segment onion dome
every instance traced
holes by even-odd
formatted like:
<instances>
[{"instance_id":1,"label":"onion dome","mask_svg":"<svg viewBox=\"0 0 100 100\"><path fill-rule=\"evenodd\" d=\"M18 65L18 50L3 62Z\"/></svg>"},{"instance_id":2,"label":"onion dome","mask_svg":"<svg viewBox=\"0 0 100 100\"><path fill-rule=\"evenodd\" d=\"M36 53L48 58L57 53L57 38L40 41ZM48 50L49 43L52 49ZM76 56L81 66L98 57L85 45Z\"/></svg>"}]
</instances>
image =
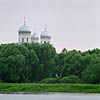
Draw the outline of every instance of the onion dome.
<instances>
[{"instance_id":1,"label":"onion dome","mask_svg":"<svg viewBox=\"0 0 100 100\"><path fill-rule=\"evenodd\" d=\"M31 39L39 39L38 35L37 35L35 31L34 33L31 37Z\"/></svg>"},{"instance_id":2,"label":"onion dome","mask_svg":"<svg viewBox=\"0 0 100 100\"><path fill-rule=\"evenodd\" d=\"M45 30L41 33L40 37L43 38L51 38L51 37L48 33L46 26L45 25Z\"/></svg>"},{"instance_id":3,"label":"onion dome","mask_svg":"<svg viewBox=\"0 0 100 100\"><path fill-rule=\"evenodd\" d=\"M24 25L19 28L19 33L31 33L31 31L30 27L26 25L25 18L24 21Z\"/></svg>"}]
</instances>

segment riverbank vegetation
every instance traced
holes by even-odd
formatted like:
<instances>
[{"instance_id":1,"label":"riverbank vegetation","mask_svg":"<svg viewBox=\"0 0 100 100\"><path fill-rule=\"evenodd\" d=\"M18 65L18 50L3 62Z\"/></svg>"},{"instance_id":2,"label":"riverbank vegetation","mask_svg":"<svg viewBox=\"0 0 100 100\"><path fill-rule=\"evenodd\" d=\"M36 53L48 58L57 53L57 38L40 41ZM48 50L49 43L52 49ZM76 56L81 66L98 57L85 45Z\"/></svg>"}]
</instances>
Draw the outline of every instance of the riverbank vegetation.
<instances>
[{"instance_id":1,"label":"riverbank vegetation","mask_svg":"<svg viewBox=\"0 0 100 100\"><path fill-rule=\"evenodd\" d=\"M14 44L4 44L0 45L0 82L3 83L81 83L88 84L86 83L93 84L99 84L100 82L100 49L89 50L84 52L79 51L75 50L68 51L64 48L61 53L57 53L55 48L52 45L48 44L29 43L20 44L16 44L12 43Z\"/></svg>"},{"instance_id":2,"label":"riverbank vegetation","mask_svg":"<svg viewBox=\"0 0 100 100\"><path fill-rule=\"evenodd\" d=\"M84 84L38 84L34 83L22 84L14 84L16 83L12 84L8 83L2 83L4 84L0 84L0 93L39 93L43 92L41 93L48 92L59 92L74 93L100 93L100 85L96 85Z\"/></svg>"}]
</instances>

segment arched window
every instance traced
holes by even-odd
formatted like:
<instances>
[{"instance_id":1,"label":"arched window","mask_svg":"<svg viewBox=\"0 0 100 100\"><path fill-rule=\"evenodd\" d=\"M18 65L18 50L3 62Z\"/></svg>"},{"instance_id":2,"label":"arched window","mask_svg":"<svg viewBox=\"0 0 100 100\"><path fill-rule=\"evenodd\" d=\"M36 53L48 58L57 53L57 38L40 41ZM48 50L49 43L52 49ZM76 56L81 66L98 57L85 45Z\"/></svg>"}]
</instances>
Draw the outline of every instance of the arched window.
<instances>
[{"instance_id":1,"label":"arched window","mask_svg":"<svg viewBox=\"0 0 100 100\"><path fill-rule=\"evenodd\" d=\"M24 42L24 38L22 38L22 42Z\"/></svg>"},{"instance_id":2,"label":"arched window","mask_svg":"<svg viewBox=\"0 0 100 100\"><path fill-rule=\"evenodd\" d=\"M27 41L28 43L28 39L27 37Z\"/></svg>"},{"instance_id":3,"label":"arched window","mask_svg":"<svg viewBox=\"0 0 100 100\"><path fill-rule=\"evenodd\" d=\"M46 41L43 42L46 43Z\"/></svg>"}]
</instances>

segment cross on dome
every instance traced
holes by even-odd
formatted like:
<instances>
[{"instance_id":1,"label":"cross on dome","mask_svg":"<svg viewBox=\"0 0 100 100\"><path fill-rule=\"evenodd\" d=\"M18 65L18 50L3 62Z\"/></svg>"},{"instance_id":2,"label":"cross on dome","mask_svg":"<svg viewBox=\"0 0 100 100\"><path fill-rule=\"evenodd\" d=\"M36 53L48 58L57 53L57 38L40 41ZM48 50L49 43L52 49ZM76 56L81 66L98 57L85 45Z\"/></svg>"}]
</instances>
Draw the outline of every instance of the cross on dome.
<instances>
[{"instance_id":1,"label":"cross on dome","mask_svg":"<svg viewBox=\"0 0 100 100\"><path fill-rule=\"evenodd\" d=\"M45 33L47 30L47 25L45 23Z\"/></svg>"},{"instance_id":2,"label":"cross on dome","mask_svg":"<svg viewBox=\"0 0 100 100\"><path fill-rule=\"evenodd\" d=\"M26 17L24 17L24 27L26 24Z\"/></svg>"},{"instance_id":3,"label":"cross on dome","mask_svg":"<svg viewBox=\"0 0 100 100\"><path fill-rule=\"evenodd\" d=\"M36 29L34 27L34 34L36 34Z\"/></svg>"}]
</instances>

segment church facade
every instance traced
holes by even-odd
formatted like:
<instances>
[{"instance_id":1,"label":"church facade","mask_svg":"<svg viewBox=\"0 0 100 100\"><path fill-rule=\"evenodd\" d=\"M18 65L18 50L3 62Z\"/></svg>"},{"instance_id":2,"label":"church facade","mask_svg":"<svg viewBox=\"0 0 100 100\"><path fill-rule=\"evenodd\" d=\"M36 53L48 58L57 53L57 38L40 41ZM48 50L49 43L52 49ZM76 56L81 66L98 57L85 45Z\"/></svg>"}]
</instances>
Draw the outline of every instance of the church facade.
<instances>
[{"instance_id":1,"label":"church facade","mask_svg":"<svg viewBox=\"0 0 100 100\"><path fill-rule=\"evenodd\" d=\"M23 25L19 28L18 35L18 42L21 43L39 43L39 39L40 39L40 43L43 43L41 44L46 43L51 43L51 37L48 33L46 26L45 27L44 31L40 34L40 37L38 36L36 32L35 32L32 34L30 27L26 25L25 19L24 21L24 25Z\"/></svg>"}]
</instances>

